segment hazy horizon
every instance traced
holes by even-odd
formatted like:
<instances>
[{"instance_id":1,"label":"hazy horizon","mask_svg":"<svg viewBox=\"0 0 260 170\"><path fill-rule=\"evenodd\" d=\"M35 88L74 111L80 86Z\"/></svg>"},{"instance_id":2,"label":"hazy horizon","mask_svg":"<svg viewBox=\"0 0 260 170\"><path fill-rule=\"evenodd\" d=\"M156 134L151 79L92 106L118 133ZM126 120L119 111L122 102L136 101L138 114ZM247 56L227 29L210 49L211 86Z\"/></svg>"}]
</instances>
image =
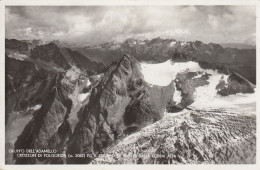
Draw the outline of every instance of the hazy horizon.
<instances>
[{"instance_id":1,"label":"hazy horizon","mask_svg":"<svg viewBox=\"0 0 260 170\"><path fill-rule=\"evenodd\" d=\"M112 41L121 42L128 38L151 39L159 37L164 38L175 39L179 41L194 41L198 40L207 43L243 43L255 45L256 33L256 19L255 6L121 6L108 6L64 7L41 7L37 6L31 7L13 7L6 7L6 38L24 40L40 39L46 41L58 40L69 43L86 44L99 44Z\"/></svg>"}]
</instances>

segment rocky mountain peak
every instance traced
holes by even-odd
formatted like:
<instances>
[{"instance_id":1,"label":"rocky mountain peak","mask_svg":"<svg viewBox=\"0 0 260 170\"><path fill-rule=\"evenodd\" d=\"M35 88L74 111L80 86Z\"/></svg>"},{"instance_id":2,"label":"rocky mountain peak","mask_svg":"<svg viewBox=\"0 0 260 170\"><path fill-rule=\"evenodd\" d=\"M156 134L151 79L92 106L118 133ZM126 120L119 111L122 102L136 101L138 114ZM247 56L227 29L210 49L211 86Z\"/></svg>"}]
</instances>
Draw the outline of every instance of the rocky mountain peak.
<instances>
[{"instance_id":1,"label":"rocky mountain peak","mask_svg":"<svg viewBox=\"0 0 260 170\"><path fill-rule=\"evenodd\" d=\"M84 153L95 154L99 153L112 142L128 134L132 133L149 124L160 119L162 117L167 104L172 99L173 91L172 84L166 87L151 87L144 81L142 73L140 71L140 64L134 57L125 54L116 67L112 65L108 72L106 72L99 85L94 89L89 101L89 104L83 110L82 115L86 115L80 122L69 142L68 153L80 152ZM68 161L74 163L80 161L73 158ZM81 140L85 135L88 139L87 141ZM98 105L94 104L98 100ZM86 159L81 161L91 161ZM98 145L100 147L94 147Z\"/></svg>"},{"instance_id":2,"label":"rocky mountain peak","mask_svg":"<svg viewBox=\"0 0 260 170\"><path fill-rule=\"evenodd\" d=\"M137 134L138 141L132 140L136 144L142 144L142 150L147 150L151 145L155 147L149 153L167 153L161 143L171 146L170 151L176 153L174 158L166 161L170 162L174 160L178 162L192 161L194 155L197 162L205 162L211 154L209 151L205 157L196 148L197 135L196 128L202 128L203 132L199 144L206 147L204 140L209 140L207 136L208 130L203 128L212 125L216 125L215 120L220 121L227 120L223 118L215 118L226 112L216 110L218 114L211 112L199 112L197 108L191 109L193 107L214 103L216 98L243 93L254 93L255 86L242 76L226 66L236 59L238 52L241 56L247 55L249 51L243 51L221 48L217 45L198 42L184 42L158 38L151 41L145 41L130 40L133 46L127 45L120 46L120 49L102 48L98 52L96 48L86 52L79 52L69 48L61 48L54 43L50 43L34 47L22 61L19 52L23 53L26 48L17 48L15 53L11 48L16 48L16 40L13 47L7 46L10 53L6 53L6 85L7 89L6 98L6 120L7 148L22 149L55 149L58 154L68 154L72 155L79 154L89 154L94 157L78 158L74 157L60 158L20 158L15 154L7 154L7 163L28 164L44 163L49 164L66 164L89 163L100 154L104 153L121 141L125 141L129 136ZM160 136L153 132L147 133L147 137L143 138L140 134L145 127L151 128L159 124L163 126ZM104 65L91 60L90 55L114 61L105 69ZM211 138L215 140L212 145L220 140L213 130ZM161 164L164 160L138 160L140 162L150 162L157 161ZM193 128L194 141L190 141L189 132ZM171 119L164 124L162 118L166 115ZM236 123L236 112L230 123ZM54 71L49 68L62 68L62 71ZM221 138L225 138L222 132L222 126L219 131ZM237 55L233 58L226 58L226 55ZM129 145L125 148L136 148L135 146ZM224 146L223 141L219 143L220 147ZM253 119L247 117L246 120L253 121ZM145 141L151 142L149 147ZM239 150L239 145L234 149ZM174 144L170 140L174 138ZM190 156L186 159L185 154ZM201 123L206 125L201 127ZM240 131L239 127L236 131Z\"/></svg>"}]
</instances>

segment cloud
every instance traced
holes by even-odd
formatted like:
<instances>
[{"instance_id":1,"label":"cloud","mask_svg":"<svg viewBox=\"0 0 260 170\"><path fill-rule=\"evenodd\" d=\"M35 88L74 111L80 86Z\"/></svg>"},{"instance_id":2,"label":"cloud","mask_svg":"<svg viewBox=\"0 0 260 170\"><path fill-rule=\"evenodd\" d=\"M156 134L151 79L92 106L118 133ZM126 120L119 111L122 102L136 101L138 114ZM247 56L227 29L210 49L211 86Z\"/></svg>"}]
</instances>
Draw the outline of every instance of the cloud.
<instances>
[{"instance_id":1,"label":"cloud","mask_svg":"<svg viewBox=\"0 0 260 170\"><path fill-rule=\"evenodd\" d=\"M212 15L208 15L208 22L213 29L216 30L218 29L219 23L218 18L216 16Z\"/></svg>"},{"instance_id":2,"label":"cloud","mask_svg":"<svg viewBox=\"0 0 260 170\"><path fill-rule=\"evenodd\" d=\"M59 39L62 41L77 43L94 44L113 40L120 41L130 37L141 37L151 39L159 36L163 38L172 38L189 41L200 40L207 43L212 42L248 42L256 32L256 25L255 6L101 6L97 7L93 6L89 7L41 7L37 6L29 7L6 7L6 38L29 39L39 39L48 40Z\"/></svg>"}]
</instances>

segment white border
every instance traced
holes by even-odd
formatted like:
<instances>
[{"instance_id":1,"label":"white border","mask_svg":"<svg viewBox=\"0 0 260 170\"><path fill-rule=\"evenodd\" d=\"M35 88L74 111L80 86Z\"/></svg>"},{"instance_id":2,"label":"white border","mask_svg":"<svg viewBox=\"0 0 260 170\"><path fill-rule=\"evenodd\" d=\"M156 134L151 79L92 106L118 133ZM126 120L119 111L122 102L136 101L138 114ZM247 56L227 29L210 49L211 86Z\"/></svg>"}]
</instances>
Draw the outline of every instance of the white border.
<instances>
[{"instance_id":1,"label":"white border","mask_svg":"<svg viewBox=\"0 0 260 170\"><path fill-rule=\"evenodd\" d=\"M5 82L5 65L4 61L5 47L5 6L95 6L103 6L101 5L110 6L120 6L143 5L151 5L155 6L166 5L257 5L256 12L257 19L256 30L256 37L257 59L257 66L259 66L260 59L258 60L260 47L259 46L259 35L260 37L259 31L260 27L259 23L260 19L260 0L4 0L0 0L0 96L0 157L0 170L5 169L33 170L38 169L48 170L49 169L61 169L65 170L74 168L79 169L86 169L90 170L95 169L130 169L128 170L137 169L147 170L160 169L176 169L181 170L185 169L192 170L194 169L199 170L213 170L218 169L225 170L223 169L234 170L260 170L259 137L260 128L259 123L259 116L257 115L257 129L256 140L257 138L256 164L250 165L189 165L121 165L5 165L5 135L4 137L5 131ZM258 88L260 81L259 76L259 68L257 68L257 98L259 98L259 88ZM260 102L257 102L257 114L260 109Z\"/></svg>"},{"instance_id":2,"label":"white border","mask_svg":"<svg viewBox=\"0 0 260 170\"><path fill-rule=\"evenodd\" d=\"M5 11L4 2L0 0L0 116L1 114L0 119L0 170L3 168L3 164L5 161L5 155L4 157L5 151L5 82L5 64L4 60L5 56L5 20L4 13Z\"/></svg>"},{"instance_id":3,"label":"white border","mask_svg":"<svg viewBox=\"0 0 260 170\"><path fill-rule=\"evenodd\" d=\"M30 5L35 6L33 5L42 6L40 5L47 6L53 6L51 5L58 6L66 6L77 5L81 6L88 5L107 5L111 6L132 5L146 5L144 6L151 5L202 5L255 5L257 1L258 0L18 0L5 0L5 5L9 6L7 5L20 6L18 5L26 6Z\"/></svg>"}]
</instances>

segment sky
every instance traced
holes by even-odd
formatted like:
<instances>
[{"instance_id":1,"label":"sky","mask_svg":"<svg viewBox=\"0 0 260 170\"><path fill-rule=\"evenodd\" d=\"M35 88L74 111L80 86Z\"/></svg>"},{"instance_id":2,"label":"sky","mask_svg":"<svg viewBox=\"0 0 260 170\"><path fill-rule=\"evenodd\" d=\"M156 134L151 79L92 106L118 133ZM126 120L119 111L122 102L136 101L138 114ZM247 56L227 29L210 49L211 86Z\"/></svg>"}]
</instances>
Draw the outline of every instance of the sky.
<instances>
[{"instance_id":1,"label":"sky","mask_svg":"<svg viewBox=\"0 0 260 170\"><path fill-rule=\"evenodd\" d=\"M194 41L199 40L206 43L246 43L255 45L256 27L256 10L255 6L106 6L64 7L58 6L54 7L46 6L26 6L20 7L18 6L6 7L5 15L6 38L12 38L24 40L41 39L45 41L58 40L70 43L91 44L98 44L112 41L121 42L128 38L150 39L159 37L164 38L171 38L182 41Z\"/></svg>"}]
</instances>

